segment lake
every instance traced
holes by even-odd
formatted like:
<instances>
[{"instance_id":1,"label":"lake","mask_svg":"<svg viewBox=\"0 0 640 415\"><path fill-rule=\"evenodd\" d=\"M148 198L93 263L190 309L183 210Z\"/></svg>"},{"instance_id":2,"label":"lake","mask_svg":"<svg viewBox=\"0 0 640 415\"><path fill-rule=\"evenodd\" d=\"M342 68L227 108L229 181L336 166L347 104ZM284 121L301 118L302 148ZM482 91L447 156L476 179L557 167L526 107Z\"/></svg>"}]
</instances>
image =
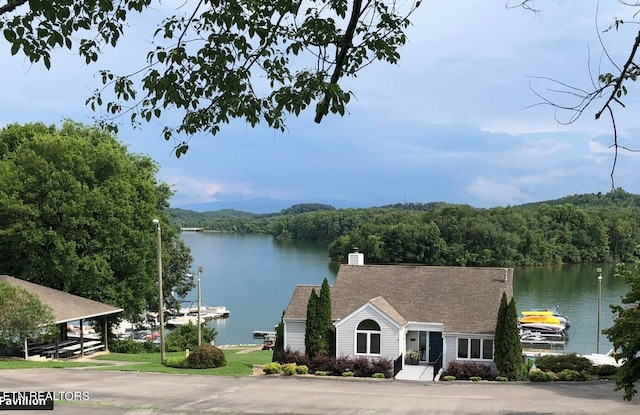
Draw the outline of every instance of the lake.
<instances>
[{"instance_id":1,"label":"lake","mask_svg":"<svg viewBox=\"0 0 640 415\"><path fill-rule=\"evenodd\" d=\"M260 342L252 338L252 332L256 330L272 331L286 308L294 287L299 284L320 285L325 277L333 284L339 264L330 262L327 252L327 244L295 241L283 241L262 235L241 235L199 232L182 232L181 237L191 250L194 271L202 265L201 292L203 304L212 305L225 305L230 311L230 317L208 323L219 331L215 344L250 344ZM612 326L612 317L608 304L620 304L620 298L628 289L622 281L613 277L614 264L582 264L567 266L541 267L517 267L514 273L514 295L519 310L559 306L560 312L568 316L572 323L565 350L582 354L595 352L597 343L597 315L598 293L597 267L603 267L601 314L601 329ZM600 335L600 352L605 354L612 346L604 335ZM186 299L194 300L198 297L195 289Z\"/></svg>"}]
</instances>

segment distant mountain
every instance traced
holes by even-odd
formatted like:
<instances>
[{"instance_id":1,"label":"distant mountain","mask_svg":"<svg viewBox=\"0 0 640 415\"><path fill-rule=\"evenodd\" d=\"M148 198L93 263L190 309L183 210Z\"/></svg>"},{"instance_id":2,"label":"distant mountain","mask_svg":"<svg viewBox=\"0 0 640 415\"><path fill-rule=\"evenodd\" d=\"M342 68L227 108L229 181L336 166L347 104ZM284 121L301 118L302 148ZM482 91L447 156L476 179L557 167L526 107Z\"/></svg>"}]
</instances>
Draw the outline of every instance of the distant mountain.
<instances>
[{"instance_id":1,"label":"distant mountain","mask_svg":"<svg viewBox=\"0 0 640 415\"><path fill-rule=\"evenodd\" d=\"M328 205L338 209L349 208L359 208L370 207L371 205L352 201L338 200L321 200L307 201L262 198L258 199L251 199L239 201L223 201L204 203L181 204L172 207L186 210L190 210L198 212L206 212L224 210L232 210L257 214L274 213L278 213L295 205L313 203Z\"/></svg>"}]
</instances>

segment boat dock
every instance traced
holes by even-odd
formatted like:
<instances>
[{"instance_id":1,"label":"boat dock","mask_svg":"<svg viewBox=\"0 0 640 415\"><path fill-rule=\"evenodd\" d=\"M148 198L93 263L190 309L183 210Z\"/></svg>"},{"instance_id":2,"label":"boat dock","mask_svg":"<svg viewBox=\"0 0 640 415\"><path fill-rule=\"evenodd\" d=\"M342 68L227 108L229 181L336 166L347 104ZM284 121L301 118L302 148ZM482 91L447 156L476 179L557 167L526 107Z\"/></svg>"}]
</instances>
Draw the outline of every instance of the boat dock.
<instances>
[{"instance_id":1,"label":"boat dock","mask_svg":"<svg viewBox=\"0 0 640 415\"><path fill-rule=\"evenodd\" d=\"M276 331L264 331L256 330L258 331L253 331L253 338L256 339L267 339L271 338L275 339L276 335Z\"/></svg>"}]
</instances>

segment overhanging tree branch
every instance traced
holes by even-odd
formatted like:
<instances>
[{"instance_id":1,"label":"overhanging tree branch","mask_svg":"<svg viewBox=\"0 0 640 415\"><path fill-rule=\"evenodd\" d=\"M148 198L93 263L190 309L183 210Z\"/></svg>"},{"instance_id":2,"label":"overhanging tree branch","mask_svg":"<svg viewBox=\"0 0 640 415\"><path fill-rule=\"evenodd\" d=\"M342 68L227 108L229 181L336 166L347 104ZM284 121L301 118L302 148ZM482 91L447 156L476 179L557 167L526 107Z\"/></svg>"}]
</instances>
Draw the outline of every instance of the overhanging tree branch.
<instances>
[{"instance_id":1,"label":"overhanging tree branch","mask_svg":"<svg viewBox=\"0 0 640 415\"><path fill-rule=\"evenodd\" d=\"M28 2L28 0L17 0L13 1L9 1L6 5L2 6L0 6L0 15L11 12L20 6Z\"/></svg>"}]
</instances>

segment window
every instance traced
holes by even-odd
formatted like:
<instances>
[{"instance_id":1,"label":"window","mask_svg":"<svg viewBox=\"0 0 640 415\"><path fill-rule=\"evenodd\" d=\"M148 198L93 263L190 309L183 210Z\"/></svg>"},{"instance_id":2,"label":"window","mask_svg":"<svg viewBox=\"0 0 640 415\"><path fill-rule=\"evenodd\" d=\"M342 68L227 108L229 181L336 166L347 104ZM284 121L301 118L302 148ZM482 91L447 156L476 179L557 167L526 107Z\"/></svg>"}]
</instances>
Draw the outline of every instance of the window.
<instances>
[{"instance_id":1,"label":"window","mask_svg":"<svg viewBox=\"0 0 640 415\"><path fill-rule=\"evenodd\" d=\"M459 338L458 341L458 358L464 359L468 358L468 342L469 340L465 338Z\"/></svg>"},{"instance_id":2,"label":"window","mask_svg":"<svg viewBox=\"0 0 640 415\"><path fill-rule=\"evenodd\" d=\"M484 339L483 342L483 353L482 358L486 360L493 360L493 340L489 339Z\"/></svg>"},{"instance_id":3,"label":"window","mask_svg":"<svg viewBox=\"0 0 640 415\"><path fill-rule=\"evenodd\" d=\"M381 332L379 324L372 320L368 319L359 323L356 330L356 354L381 354Z\"/></svg>"},{"instance_id":4,"label":"window","mask_svg":"<svg viewBox=\"0 0 640 415\"><path fill-rule=\"evenodd\" d=\"M493 360L493 339L465 338L458 338L458 342L457 359Z\"/></svg>"}]
</instances>

